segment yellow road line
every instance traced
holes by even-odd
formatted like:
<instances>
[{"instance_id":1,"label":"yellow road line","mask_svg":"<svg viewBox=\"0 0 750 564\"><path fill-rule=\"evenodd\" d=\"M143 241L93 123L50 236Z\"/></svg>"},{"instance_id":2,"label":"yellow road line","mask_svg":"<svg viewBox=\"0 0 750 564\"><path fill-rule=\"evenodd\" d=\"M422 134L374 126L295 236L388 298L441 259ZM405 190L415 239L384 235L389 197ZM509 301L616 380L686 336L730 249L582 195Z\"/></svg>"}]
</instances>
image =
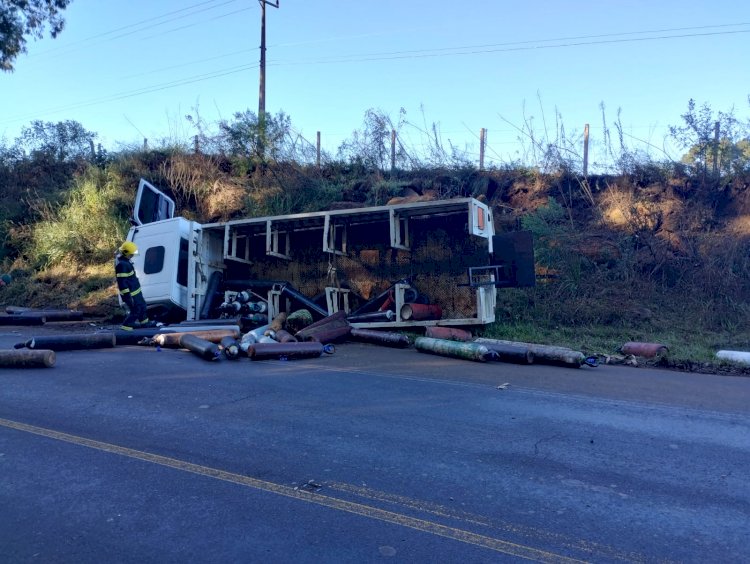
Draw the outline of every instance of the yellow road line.
<instances>
[{"instance_id":1,"label":"yellow road line","mask_svg":"<svg viewBox=\"0 0 750 564\"><path fill-rule=\"evenodd\" d=\"M23 423L0 418L0 426L82 446L187 472L253 488L259 490L378 520L499 552L513 556L546 563L569 563L582 561L523 545L487 536L394 512L358 503L351 502L250 477L163 456Z\"/></svg>"}]
</instances>

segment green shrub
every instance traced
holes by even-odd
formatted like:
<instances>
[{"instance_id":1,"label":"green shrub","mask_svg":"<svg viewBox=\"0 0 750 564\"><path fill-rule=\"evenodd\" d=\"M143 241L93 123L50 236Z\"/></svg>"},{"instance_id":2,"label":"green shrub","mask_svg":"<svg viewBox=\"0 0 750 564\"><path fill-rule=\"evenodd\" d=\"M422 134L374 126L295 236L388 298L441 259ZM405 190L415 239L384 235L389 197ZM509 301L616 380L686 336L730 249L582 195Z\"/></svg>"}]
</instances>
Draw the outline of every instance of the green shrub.
<instances>
[{"instance_id":1,"label":"green shrub","mask_svg":"<svg viewBox=\"0 0 750 564\"><path fill-rule=\"evenodd\" d=\"M65 202L58 207L53 207L42 201L32 203L42 219L31 227L31 238L26 253L32 264L37 268L72 262L84 265L100 263L110 258L127 233L127 220L115 210L122 210L122 190L117 177L91 166L82 176L78 177Z\"/></svg>"}]
</instances>

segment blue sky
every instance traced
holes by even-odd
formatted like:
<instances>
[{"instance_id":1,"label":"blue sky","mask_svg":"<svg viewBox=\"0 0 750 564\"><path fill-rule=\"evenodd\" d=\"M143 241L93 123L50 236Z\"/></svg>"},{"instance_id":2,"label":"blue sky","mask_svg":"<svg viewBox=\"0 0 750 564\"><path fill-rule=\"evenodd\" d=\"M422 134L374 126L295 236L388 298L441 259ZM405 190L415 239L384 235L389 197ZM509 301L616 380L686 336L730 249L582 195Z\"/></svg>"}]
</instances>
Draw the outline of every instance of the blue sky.
<instances>
[{"instance_id":1,"label":"blue sky","mask_svg":"<svg viewBox=\"0 0 750 564\"><path fill-rule=\"evenodd\" d=\"M575 138L589 122L592 146L601 146L603 102L609 124L616 120L618 107L628 140L639 147L638 138L662 148L668 125L679 125L690 98L725 112L733 107L743 120L750 116L748 62L750 58L750 2L739 0L638 0L504 1L461 2L442 0L281 0L280 9L267 7L267 111L288 113L294 127L313 143L320 130L323 149L331 153L362 124L365 110L376 107L396 119L402 106L410 123L401 132L412 148L426 141L419 130L436 122L443 139L477 154L479 129L487 128L487 161L504 162L524 156L517 128L530 122L538 135L554 138L558 114L568 135ZM196 109L210 123L246 109L257 111L260 8L256 0L73 0L66 13L67 26L59 38L29 42L29 53L18 58L15 73L0 73L0 137L10 143L31 120L77 120L108 148L150 140L186 140L195 133L183 117ZM661 159L659 150L639 145Z\"/></svg>"}]
</instances>

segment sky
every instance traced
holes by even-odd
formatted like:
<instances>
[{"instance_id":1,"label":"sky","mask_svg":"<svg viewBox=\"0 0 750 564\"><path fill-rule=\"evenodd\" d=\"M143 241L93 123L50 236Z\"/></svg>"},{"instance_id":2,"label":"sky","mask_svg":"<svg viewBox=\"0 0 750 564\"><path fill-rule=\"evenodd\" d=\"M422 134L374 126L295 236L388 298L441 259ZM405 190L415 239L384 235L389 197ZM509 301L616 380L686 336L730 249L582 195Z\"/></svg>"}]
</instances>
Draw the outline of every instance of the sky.
<instances>
[{"instance_id":1,"label":"sky","mask_svg":"<svg viewBox=\"0 0 750 564\"><path fill-rule=\"evenodd\" d=\"M487 129L486 164L508 163L529 156L529 126L538 140L556 141L562 126L568 139L581 139L584 125L590 124L591 146L603 163L604 118L610 128L619 115L626 141L655 158L679 158L679 150L665 141L670 125L681 125L690 98L746 120L750 114L750 3L745 0L528 0L524 1L488 0L468 2L438 0L281 0L278 8L267 6L266 112L288 114L296 131L313 144L320 130L322 149L333 155L341 143L363 126L364 113L372 107L397 121L403 107L406 121L399 134L405 145L415 149L430 144L426 131L436 128L444 146L453 145L478 159L480 129ZM29 41L28 52L17 58L14 73L0 73L0 140L10 143L30 121L78 121L108 149L169 140L183 142L197 133L184 117L198 113L209 125L232 117L235 112L258 109L260 10L259 0L73 0L65 12L66 28L56 39Z\"/></svg>"}]
</instances>

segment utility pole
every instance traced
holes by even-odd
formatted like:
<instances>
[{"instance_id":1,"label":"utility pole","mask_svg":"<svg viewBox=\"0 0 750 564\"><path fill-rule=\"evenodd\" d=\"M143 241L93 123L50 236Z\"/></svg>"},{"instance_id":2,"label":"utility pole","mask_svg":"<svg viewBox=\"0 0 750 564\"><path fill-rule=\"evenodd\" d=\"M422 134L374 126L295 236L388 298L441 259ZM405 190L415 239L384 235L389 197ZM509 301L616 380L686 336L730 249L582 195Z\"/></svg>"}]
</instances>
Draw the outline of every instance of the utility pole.
<instances>
[{"instance_id":1,"label":"utility pole","mask_svg":"<svg viewBox=\"0 0 750 564\"><path fill-rule=\"evenodd\" d=\"M279 8L279 0L272 1L270 0L258 0L261 6L261 34L260 57L259 101L258 117L260 121L264 121L265 111L265 76L266 60L265 56L266 52L266 4L273 6L271 7Z\"/></svg>"},{"instance_id":2,"label":"utility pole","mask_svg":"<svg viewBox=\"0 0 750 564\"><path fill-rule=\"evenodd\" d=\"M258 145L260 157L264 159L265 141L265 76L266 60L265 56L266 52L266 4L273 6L271 7L279 8L279 0L272 1L270 0L258 0L261 7L261 34L260 57L259 97L258 116L259 134Z\"/></svg>"}]
</instances>

